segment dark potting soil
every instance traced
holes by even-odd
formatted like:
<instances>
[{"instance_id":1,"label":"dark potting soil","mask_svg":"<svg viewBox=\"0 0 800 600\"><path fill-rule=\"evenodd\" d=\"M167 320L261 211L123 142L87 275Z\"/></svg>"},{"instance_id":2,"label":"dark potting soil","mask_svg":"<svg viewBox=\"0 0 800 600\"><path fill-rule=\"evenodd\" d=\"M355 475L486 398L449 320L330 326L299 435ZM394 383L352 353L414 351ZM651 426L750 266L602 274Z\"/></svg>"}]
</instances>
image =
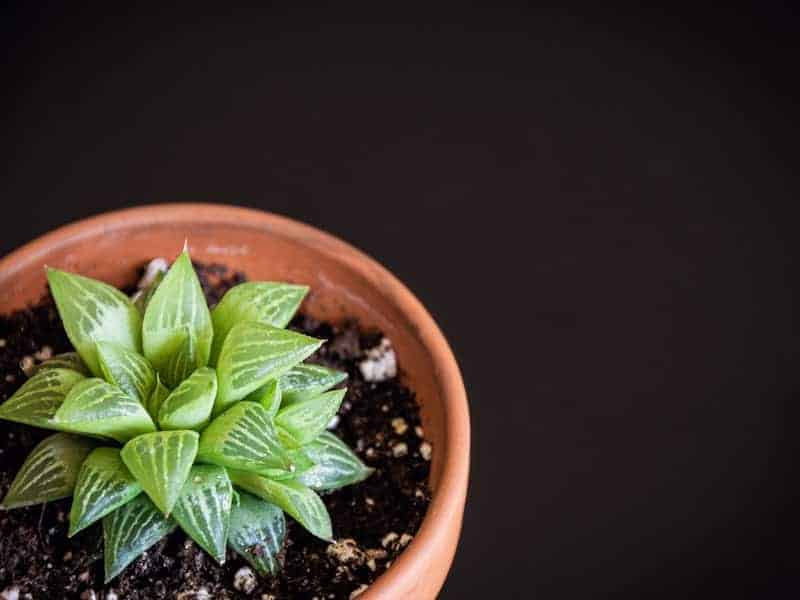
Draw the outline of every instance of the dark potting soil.
<instances>
[{"instance_id":1,"label":"dark potting soil","mask_svg":"<svg viewBox=\"0 0 800 600\"><path fill-rule=\"evenodd\" d=\"M300 314L290 326L297 330L329 341L310 360L349 372L348 389L335 431L376 472L366 481L323 496L332 520L336 542L333 546L313 537L288 517L288 534L282 557L282 571L276 576L256 576L254 588L248 572L239 570L248 565L230 550L225 564L220 566L178 530L147 551L107 586L103 584L102 529L99 523L70 539L67 534L70 499L0 513L0 597L17 592L19 599L83 598L97 600L179 598L183 600L211 598L302 599L347 598L383 573L416 533L431 499L428 489L429 446L419 449L424 442L415 395L395 378L376 383L364 381L358 366L366 350L379 344L380 332L363 332L353 322L333 326ZM35 306L0 318L0 402L5 401L27 378L22 368L71 349L51 297L47 296ZM29 451L49 432L0 420L0 498L4 494ZM197 270L210 304L214 305L229 287L246 279L239 273L229 273L225 266L197 264Z\"/></svg>"}]
</instances>

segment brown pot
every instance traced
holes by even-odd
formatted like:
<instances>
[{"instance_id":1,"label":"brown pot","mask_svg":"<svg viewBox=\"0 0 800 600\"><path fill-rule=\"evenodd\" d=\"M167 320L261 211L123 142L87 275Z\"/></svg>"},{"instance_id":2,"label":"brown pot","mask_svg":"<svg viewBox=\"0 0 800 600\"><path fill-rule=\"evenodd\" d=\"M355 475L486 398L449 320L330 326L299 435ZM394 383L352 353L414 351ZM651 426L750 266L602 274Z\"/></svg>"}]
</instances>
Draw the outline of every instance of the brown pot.
<instances>
[{"instance_id":1,"label":"brown pot","mask_svg":"<svg viewBox=\"0 0 800 600\"><path fill-rule=\"evenodd\" d=\"M246 273L251 279L280 280L308 284L312 289L303 309L318 318L335 321L354 316L362 325L379 328L393 341L404 381L414 390L420 403L426 438L434 444L431 475L433 498L418 534L394 564L360 597L365 599L433 599L442 586L453 559L461 526L468 482L470 433L466 394L457 363L438 326L413 294L385 268L353 247L317 229L276 215L232 206L204 204L164 204L112 212L62 227L20 248L0 261L0 313L6 313L37 301L45 291L44 265L66 269L119 285L131 283L141 263L155 256L175 256L187 238L193 258L222 263Z\"/></svg>"}]
</instances>

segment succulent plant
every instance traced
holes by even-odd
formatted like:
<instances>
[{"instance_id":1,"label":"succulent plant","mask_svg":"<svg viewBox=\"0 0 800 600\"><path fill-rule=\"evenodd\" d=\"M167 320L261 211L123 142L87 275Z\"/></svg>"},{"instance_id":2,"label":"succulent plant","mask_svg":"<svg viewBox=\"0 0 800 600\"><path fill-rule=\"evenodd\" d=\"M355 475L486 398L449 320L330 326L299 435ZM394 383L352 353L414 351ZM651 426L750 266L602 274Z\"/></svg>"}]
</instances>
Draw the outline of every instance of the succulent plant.
<instances>
[{"instance_id":1,"label":"succulent plant","mask_svg":"<svg viewBox=\"0 0 800 600\"><path fill-rule=\"evenodd\" d=\"M246 282L231 288L213 310L209 310L186 247L170 268L134 301L107 283L49 268L47 278L67 334L75 350L42 363L13 396L0 406L0 418L58 432L42 440L27 457L1 504L11 509L73 496L68 526L70 536L103 519L105 581L111 580L144 551L178 527L221 564L229 547L262 573L276 573L286 531L284 511L316 537L332 539L331 520L318 494L361 481L372 473L344 443L325 429L344 398L345 389L332 389L345 380L347 374L304 362L324 342L286 329L308 290L303 286L271 282Z\"/></svg>"}]
</instances>

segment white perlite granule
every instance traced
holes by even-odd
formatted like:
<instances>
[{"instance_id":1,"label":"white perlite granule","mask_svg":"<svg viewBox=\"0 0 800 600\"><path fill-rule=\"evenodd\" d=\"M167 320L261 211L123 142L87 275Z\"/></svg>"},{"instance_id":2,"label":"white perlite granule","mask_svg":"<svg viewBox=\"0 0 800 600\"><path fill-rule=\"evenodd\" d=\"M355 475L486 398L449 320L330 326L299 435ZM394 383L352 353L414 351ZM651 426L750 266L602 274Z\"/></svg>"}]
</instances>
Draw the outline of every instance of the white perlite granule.
<instances>
[{"instance_id":1,"label":"white perlite granule","mask_svg":"<svg viewBox=\"0 0 800 600\"><path fill-rule=\"evenodd\" d=\"M197 590L191 590L180 592L175 596L176 600L211 600L211 597L208 591L205 587L202 587Z\"/></svg>"},{"instance_id":2,"label":"white perlite granule","mask_svg":"<svg viewBox=\"0 0 800 600\"><path fill-rule=\"evenodd\" d=\"M257 584L257 579L252 569L246 566L241 568L235 573L233 582L234 588L249 595L254 590Z\"/></svg>"},{"instance_id":3,"label":"white perlite granule","mask_svg":"<svg viewBox=\"0 0 800 600\"><path fill-rule=\"evenodd\" d=\"M334 558L339 562L345 564L351 563L359 565L363 564L365 556L363 551L358 547L357 543L354 539L348 538L334 542L326 548L326 554Z\"/></svg>"},{"instance_id":4,"label":"white perlite granule","mask_svg":"<svg viewBox=\"0 0 800 600\"><path fill-rule=\"evenodd\" d=\"M402 435L408 430L408 426L404 418L400 417L392 419L391 424L394 430L397 435Z\"/></svg>"},{"instance_id":5,"label":"white perlite granule","mask_svg":"<svg viewBox=\"0 0 800 600\"><path fill-rule=\"evenodd\" d=\"M391 447L392 453L395 458L399 458L408 455L408 447L406 443L402 442Z\"/></svg>"},{"instance_id":6,"label":"white perlite granule","mask_svg":"<svg viewBox=\"0 0 800 600\"><path fill-rule=\"evenodd\" d=\"M429 442L425 441L420 445L419 450L420 454L424 460L429 461L431 460L432 452L432 447Z\"/></svg>"},{"instance_id":7,"label":"white perlite granule","mask_svg":"<svg viewBox=\"0 0 800 600\"><path fill-rule=\"evenodd\" d=\"M390 340L384 337L378 345L366 351L366 358L359 363L359 370L366 381L371 382L380 382L395 377L397 373L397 369L396 356Z\"/></svg>"},{"instance_id":8,"label":"white perlite granule","mask_svg":"<svg viewBox=\"0 0 800 600\"><path fill-rule=\"evenodd\" d=\"M169 265L168 261L165 258L159 257L150 261L145 268L145 273L137 284L137 291L131 296L131 300L135 302L141 297L144 292L154 281L158 275L160 273L168 271Z\"/></svg>"},{"instance_id":9,"label":"white perlite granule","mask_svg":"<svg viewBox=\"0 0 800 600\"><path fill-rule=\"evenodd\" d=\"M363 594L368 588L367 584L363 584L351 592L350 597L349 595L350 600L353 600Z\"/></svg>"},{"instance_id":10,"label":"white perlite granule","mask_svg":"<svg viewBox=\"0 0 800 600\"><path fill-rule=\"evenodd\" d=\"M0 594L0 599L5 600L19 600L19 587L15 586L11 586L3 590Z\"/></svg>"},{"instance_id":11,"label":"white perlite granule","mask_svg":"<svg viewBox=\"0 0 800 600\"><path fill-rule=\"evenodd\" d=\"M146 288L151 285L159 273L168 271L169 265L168 261L161 256L150 261L146 267L145 272L141 279L136 286L141 290Z\"/></svg>"}]
</instances>

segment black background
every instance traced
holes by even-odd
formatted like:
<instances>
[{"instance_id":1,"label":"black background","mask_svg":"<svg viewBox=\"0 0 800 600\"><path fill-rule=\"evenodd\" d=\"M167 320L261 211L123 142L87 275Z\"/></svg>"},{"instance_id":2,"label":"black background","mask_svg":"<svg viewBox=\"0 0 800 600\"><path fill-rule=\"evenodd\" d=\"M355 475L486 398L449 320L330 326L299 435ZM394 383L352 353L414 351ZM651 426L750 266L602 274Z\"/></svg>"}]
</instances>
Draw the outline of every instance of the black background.
<instances>
[{"instance_id":1,"label":"black background","mask_svg":"<svg viewBox=\"0 0 800 600\"><path fill-rule=\"evenodd\" d=\"M735 9L640 14L457 7L411 11L407 6L313 10L285 4L257 10L187 7L110 14L106 8L26 3L4 7L0 30L4 53L0 121L0 252L5 253L60 224L113 208L162 201L224 201L275 211L319 226L366 250L404 280L437 318L458 356L470 395L474 441L470 495L460 549L442 598L709 597L796 597L800 591L792 511L797 501L796 455L798 330L794 321L795 237L792 203L797 197L797 17L776 2Z\"/></svg>"}]
</instances>

